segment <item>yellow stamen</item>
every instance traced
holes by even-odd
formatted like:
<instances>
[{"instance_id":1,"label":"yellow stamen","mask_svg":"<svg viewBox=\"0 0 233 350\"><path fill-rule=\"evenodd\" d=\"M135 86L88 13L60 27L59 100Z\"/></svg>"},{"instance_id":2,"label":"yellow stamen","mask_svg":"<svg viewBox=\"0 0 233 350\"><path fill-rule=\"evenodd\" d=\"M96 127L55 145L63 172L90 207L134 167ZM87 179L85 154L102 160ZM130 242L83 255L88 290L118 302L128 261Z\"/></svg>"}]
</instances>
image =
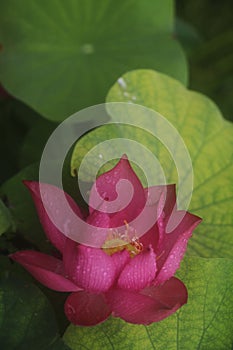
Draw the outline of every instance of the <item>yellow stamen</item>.
<instances>
[{"instance_id":1,"label":"yellow stamen","mask_svg":"<svg viewBox=\"0 0 233 350\"><path fill-rule=\"evenodd\" d=\"M125 233L124 234L120 234L117 230L111 229L109 230L107 239L102 247L106 254L111 255L117 252L121 251L125 249L126 250L130 253L130 257L133 257L140 253L143 249L143 246L136 237L130 238L130 227L127 221L125 220L124 219L124 223L126 227Z\"/></svg>"}]
</instances>

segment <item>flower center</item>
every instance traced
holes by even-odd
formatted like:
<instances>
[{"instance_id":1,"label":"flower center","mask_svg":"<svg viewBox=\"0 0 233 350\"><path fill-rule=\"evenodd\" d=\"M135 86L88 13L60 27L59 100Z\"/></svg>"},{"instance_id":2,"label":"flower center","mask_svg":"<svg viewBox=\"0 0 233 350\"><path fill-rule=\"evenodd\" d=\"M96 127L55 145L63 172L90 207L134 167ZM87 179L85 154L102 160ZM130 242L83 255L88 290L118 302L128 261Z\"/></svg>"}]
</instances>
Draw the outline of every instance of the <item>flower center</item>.
<instances>
[{"instance_id":1,"label":"flower center","mask_svg":"<svg viewBox=\"0 0 233 350\"><path fill-rule=\"evenodd\" d=\"M134 229L130 228L129 225L126 220L124 222L126 227L125 232L122 234L118 232L118 231L114 229L110 229L108 235L107 239L102 247L106 254L111 255L119 251L127 250L130 254L131 257L133 257L140 253L143 249L143 247L142 243L140 243L139 239L136 237Z\"/></svg>"}]
</instances>

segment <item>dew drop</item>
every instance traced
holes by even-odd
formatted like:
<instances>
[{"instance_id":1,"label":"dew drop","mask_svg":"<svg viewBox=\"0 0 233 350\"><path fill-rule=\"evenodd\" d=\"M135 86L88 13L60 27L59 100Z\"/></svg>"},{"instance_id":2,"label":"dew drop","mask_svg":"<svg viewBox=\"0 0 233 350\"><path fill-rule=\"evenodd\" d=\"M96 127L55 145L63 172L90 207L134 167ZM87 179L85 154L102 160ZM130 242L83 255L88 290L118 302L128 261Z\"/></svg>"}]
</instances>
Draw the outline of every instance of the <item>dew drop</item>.
<instances>
[{"instance_id":1,"label":"dew drop","mask_svg":"<svg viewBox=\"0 0 233 350\"><path fill-rule=\"evenodd\" d=\"M122 77L118 79L118 84L119 84L121 88L126 89L127 85L124 79Z\"/></svg>"},{"instance_id":2,"label":"dew drop","mask_svg":"<svg viewBox=\"0 0 233 350\"><path fill-rule=\"evenodd\" d=\"M87 43L81 46L81 52L84 54L88 55L93 54L95 50L93 45L89 43Z\"/></svg>"},{"instance_id":3,"label":"dew drop","mask_svg":"<svg viewBox=\"0 0 233 350\"><path fill-rule=\"evenodd\" d=\"M70 231L70 225L71 221L69 219L65 221L63 225L64 230L64 234L67 235Z\"/></svg>"},{"instance_id":4,"label":"dew drop","mask_svg":"<svg viewBox=\"0 0 233 350\"><path fill-rule=\"evenodd\" d=\"M69 304L67 308L68 314L73 315L71 314L76 314L75 308L71 305Z\"/></svg>"},{"instance_id":5,"label":"dew drop","mask_svg":"<svg viewBox=\"0 0 233 350\"><path fill-rule=\"evenodd\" d=\"M109 183L111 182L111 177L110 176L106 176L105 179L106 182Z\"/></svg>"}]
</instances>

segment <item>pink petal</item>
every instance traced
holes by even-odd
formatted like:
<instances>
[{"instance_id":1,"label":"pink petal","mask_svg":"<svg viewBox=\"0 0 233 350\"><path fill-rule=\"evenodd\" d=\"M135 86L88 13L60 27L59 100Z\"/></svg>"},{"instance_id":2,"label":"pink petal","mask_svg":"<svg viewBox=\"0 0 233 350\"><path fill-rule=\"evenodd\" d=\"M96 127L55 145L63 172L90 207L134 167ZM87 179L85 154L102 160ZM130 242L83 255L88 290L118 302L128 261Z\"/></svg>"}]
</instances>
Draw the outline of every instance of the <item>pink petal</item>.
<instances>
[{"instance_id":1,"label":"pink petal","mask_svg":"<svg viewBox=\"0 0 233 350\"><path fill-rule=\"evenodd\" d=\"M130 255L128 251L124 249L125 250L114 253L111 257L112 260L114 264L116 272L116 277L117 279L120 273L121 273L123 269L126 265L128 263L132 260L131 259Z\"/></svg>"},{"instance_id":2,"label":"pink petal","mask_svg":"<svg viewBox=\"0 0 233 350\"><path fill-rule=\"evenodd\" d=\"M103 292L109 289L112 285L115 279L115 267L110 255L109 257L102 249L93 248L81 245L78 244L69 240L65 249L63 257L65 269L71 279L79 286L87 291L95 293Z\"/></svg>"},{"instance_id":3,"label":"pink petal","mask_svg":"<svg viewBox=\"0 0 233 350\"><path fill-rule=\"evenodd\" d=\"M94 294L88 293L84 291L73 293L67 298L65 305L65 313L70 322L76 325L85 326L92 326L98 324L102 322L111 314L111 310L105 301L105 298L103 294Z\"/></svg>"},{"instance_id":4,"label":"pink petal","mask_svg":"<svg viewBox=\"0 0 233 350\"><path fill-rule=\"evenodd\" d=\"M147 286L154 280L156 271L156 258L153 250L154 249L150 248L146 251L140 253L129 262L125 267L121 273L118 280L118 287L129 290L140 290Z\"/></svg>"},{"instance_id":5,"label":"pink petal","mask_svg":"<svg viewBox=\"0 0 233 350\"><path fill-rule=\"evenodd\" d=\"M63 207L63 200L61 199L64 192L60 189L52 185L39 183L34 181L24 181L24 183L29 189L36 207L39 218L45 232L48 238L51 242L58 250L62 252L64 248L66 237L55 225L51 220L46 211L43 205L46 205L46 209L50 211L55 222L61 222L61 219L64 223L64 230L66 224L69 220L68 216L65 211ZM80 217L82 217L80 210L72 198L67 194L65 194L68 202L73 211ZM47 195L42 201L40 191Z\"/></svg>"},{"instance_id":6,"label":"pink petal","mask_svg":"<svg viewBox=\"0 0 233 350\"><path fill-rule=\"evenodd\" d=\"M61 260L45 254L39 252L33 251L19 251L9 256L14 260L19 263L28 271L32 274L34 278L47 287L54 290L64 292L79 291L81 289L71 281L65 277L63 265Z\"/></svg>"},{"instance_id":7,"label":"pink petal","mask_svg":"<svg viewBox=\"0 0 233 350\"><path fill-rule=\"evenodd\" d=\"M86 245L87 245L95 247L99 247L99 248L103 246L107 238L109 231L110 223L110 219L109 215L103 212L95 211L94 211L87 217L86 222L88 224L87 229L87 231L83 233L85 233L85 239ZM106 230L103 230L99 228L106 228ZM87 240L87 236L88 238L89 236L88 241ZM93 227L89 226L92 225Z\"/></svg>"},{"instance_id":8,"label":"pink petal","mask_svg":"<svg viewBox=\"0 0 233 350\"><path fill-rule=\"evenodd\" d=\"M110 223L110 218L108 214L103 212L96 211L92 211L92 213L87 217L86 222L91 225L98 227L101 227L108 228L111 226Z\"/></svg>"},{"instance_id":9,"label":"pink petal","mask_svg":"<svg viewBox=\"0 0 233 350\"><path fill-rule=\"evenodd\" d=\"M140 181L133 170L126 156L123 156L114 168L98 177L91 191L89 202L90 213L92 213L93 209L107 206L108 210L111 206L111 214L109 214L112 220L110 226L115 227L124 225L124 221L131 222L141 211L145 204L145 196L143 188ZM129 193L133 194L131 199L129 202ZM118 197L117 189L120 192ZM105 199L104 205L102 204ZM129 184L130 181L131 187ZM97 194L98 191L99 197Z\"/></svg>"},{"instance_id":10,"label":"pink petal","mask_svg":"<svg viewBox=\"0 0 233 350\"><path fill-rule=\"evenodd\" d=\"M154 251L155 251L158 244L159 236L159 231L157 225L156 223L149 231L139 238L141 244L143 245L144 249L147 249L148 246L151 245Z\"/></svg>"},{"instance_id":11,"label":"pink petal","mask_svg":"<svg viewBox=\"0 0 233 350\"><path fill-rule=\"evenodd\" d=\"M153 322L158 322L172 314L187 302L187 291L185 286L178 278L172 278L164 284L157 287L151 286L146 288L140 292L126 291L127 290L118 289L110 291L106 294L107 301L112 309L113 316L121 318L130 323L147 325Z\"/></svg>"},{"instance_id":12,"label":"pink petal","mask_svg":"<svg viewBox=\"0 0 233 350\"><path fill-rule=\"evenodd\" d=\"M177 208L176 201L176 185L174 184L164 186L166 187L165 194L163 210L165 214L166 217L171 215L172 211L176 209Z\"/></svg>"},{"instance_id":13,"label":"pink petal","mask_svg":"<svg viewBox=\"0 0 233 350\"><path fill-rule=\"evenodd\" d=\"M152 244L152 248L156 251L156 249L161 243L163 237L164 231L164 217L168 217L171 215L173 208L176 209L176 192L175 185L162 185L160 186L155 186L145 189L146 198L148 195L147 205L151 206L154 210L156 214L155 217L156 222L152 228L146 233L140 237L140 241L145 248Z\"/></svg>"},{"instance_id":14,"label":"pink petal","mask_svg":"<svg viewBox=\"0 0 233 350\"><path fill-rule=\"evenodd\" d=\"M170 233L164 233L163 239L162 243L156 253L158 257L157 263L158 271L159 271L154 282L157 286L173 276L178 268L187 248L188 239L192 236L192 233L196 226L201 222L200 218L194 215L187 212L181 211L177 211L176 216L179 221L179 216L183 218L180 224L176 227L174 231Z\"/></svg>"},{"instance_id":15,"label":"pink petal","mask_svg":"<svg viewBox=\"0 0 233 350\"><path fill-rule=\"evenodd\" d=\"M149 204L157 206L162 194L164 195L162 208L166 216L170 216L172 212L173 208L176 208L176 185L174 184L169 184L167 185L162 185L154 186L147 188L144 189L146 197L148 196Z\"/></svg>"}]
</instances>

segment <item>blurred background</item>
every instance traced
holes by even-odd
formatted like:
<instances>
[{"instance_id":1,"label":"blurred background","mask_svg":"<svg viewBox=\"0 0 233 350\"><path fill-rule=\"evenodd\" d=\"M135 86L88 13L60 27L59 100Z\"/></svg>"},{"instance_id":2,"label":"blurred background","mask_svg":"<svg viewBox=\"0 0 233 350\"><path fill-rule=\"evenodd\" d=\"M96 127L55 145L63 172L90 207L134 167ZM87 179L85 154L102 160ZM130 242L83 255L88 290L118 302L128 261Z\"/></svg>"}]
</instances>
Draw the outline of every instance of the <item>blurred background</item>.
<instances>
[{"instance_id":1,"label":"blurred background","mask_svg":"<svg viewBox=\"0 0 233 350\"><path fill-rule=\"evenodd\" d=\"M225 118L233 120L233 43L233 3L229 0L218 1L204 0L189 1L181 0L176 0L176 33L184 48L188 58L190 74L190 88L201 92L212 98L217 104L221 110Z\"/></svg>"}]
</instances>

